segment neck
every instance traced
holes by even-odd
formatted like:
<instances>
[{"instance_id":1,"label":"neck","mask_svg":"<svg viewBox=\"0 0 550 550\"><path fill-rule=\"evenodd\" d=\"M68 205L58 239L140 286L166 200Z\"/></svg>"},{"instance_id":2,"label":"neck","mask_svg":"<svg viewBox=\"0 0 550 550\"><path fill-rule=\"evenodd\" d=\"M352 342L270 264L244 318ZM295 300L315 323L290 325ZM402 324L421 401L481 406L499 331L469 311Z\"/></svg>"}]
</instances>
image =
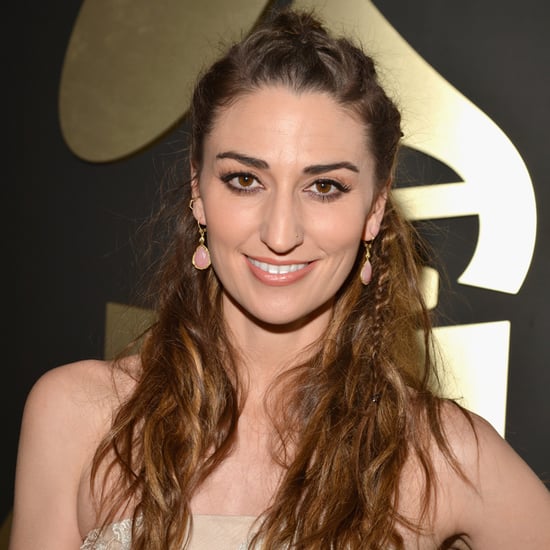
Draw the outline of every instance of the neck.
<instances>
[{"instance_id":1,"label":"neck","mask_svg":"<svg viewBox=\"0 0 550 550\"><path fill-rule=\"evenodd\" d=\"M312 348L326 330L332 313L332 304L328 304L299 320L287 325L269 325L251 317L244 312L233 302L229 299L224 299L224 316L232 338L237 349L241 354L242 363L240 367L240 372L248 388L249 397L263 397L270 384L282 373L298 364L307 357Z\"/></svg>"}]
</instances>

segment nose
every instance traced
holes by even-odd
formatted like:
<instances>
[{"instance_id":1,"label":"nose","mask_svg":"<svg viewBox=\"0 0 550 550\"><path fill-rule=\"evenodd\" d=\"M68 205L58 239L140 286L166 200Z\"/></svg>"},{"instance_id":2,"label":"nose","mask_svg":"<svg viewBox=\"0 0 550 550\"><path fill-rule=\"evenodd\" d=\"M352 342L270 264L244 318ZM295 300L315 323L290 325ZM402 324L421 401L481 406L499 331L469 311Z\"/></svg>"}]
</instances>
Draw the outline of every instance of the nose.
<instances>
[{"instance_id":1,"label":"nose","mask_svg":"<svg viewBox=\"0 0 550 550\"><path fill-rule=\"evenodd\" d=\"M284 254L293 250L303 242L304 234L301 218L301 214L299 202L292 191L275 192L266 203L262 222L261 226L260 237L263 243L272 251L277 254Z\"/></svg>"}]
</instances>

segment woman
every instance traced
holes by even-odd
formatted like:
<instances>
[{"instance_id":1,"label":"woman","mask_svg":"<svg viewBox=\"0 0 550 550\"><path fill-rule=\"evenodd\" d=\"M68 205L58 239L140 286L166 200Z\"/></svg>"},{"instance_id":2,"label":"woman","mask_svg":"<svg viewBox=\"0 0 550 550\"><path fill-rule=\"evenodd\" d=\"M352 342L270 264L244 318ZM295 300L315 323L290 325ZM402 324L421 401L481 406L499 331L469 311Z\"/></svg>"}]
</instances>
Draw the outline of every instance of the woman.
<instances>
[{"instance_id":1,"label":"woman","mask_svg":"<svg viewBox=\"0 0 550 550\"><path fill-rule=\"evenodd\" d=\"M313 16L290 11L281 13L233 47L202 76L195 89L191 109L190 182L184 186L172 211L171 239L157 279L156 322L146 334L139 354L111 364L88 360L51 370L37 382L28 399L23 422L17 473L12 550L43 548L272 548L410 548L539 549L550 544L550 498L543 484L484 420L435 395L428 315L419 290L419 240L393 204L390 187L401 134L399 112L378 83L373 61L347 40L331 37Z\"/></svg>"}]
</instances>

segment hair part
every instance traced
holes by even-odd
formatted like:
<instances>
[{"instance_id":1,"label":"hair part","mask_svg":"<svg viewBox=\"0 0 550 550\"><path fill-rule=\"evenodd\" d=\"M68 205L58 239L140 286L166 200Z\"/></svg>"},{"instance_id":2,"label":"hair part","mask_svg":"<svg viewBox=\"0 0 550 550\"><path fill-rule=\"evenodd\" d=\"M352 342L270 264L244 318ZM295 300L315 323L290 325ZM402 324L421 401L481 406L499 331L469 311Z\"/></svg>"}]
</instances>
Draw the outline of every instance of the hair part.
<instances>
[{"instance_id":1,"label":"hair part","mask_svg":"<svg viewBox=\"0 0 550 550\"><path fill-rule=\"evenodd\" d=\"M367 56L347 38L333 38L312 14L283 11L270 22L260 26L241 42L233 45L226 55L213 64L211 68L202 75L195 88L191 103L192 145L191 158L196 167L201 165L205 138L211 131L219 113L241 97L261 88L272 86L282 86L299 94L310 92L327 94L339 104L354 113L364 125L369 147L376 162L376 176L380 186L386 185L391 178L401 134L399 111L379 84L373 59Z\"/></svg>"}]
</instances>

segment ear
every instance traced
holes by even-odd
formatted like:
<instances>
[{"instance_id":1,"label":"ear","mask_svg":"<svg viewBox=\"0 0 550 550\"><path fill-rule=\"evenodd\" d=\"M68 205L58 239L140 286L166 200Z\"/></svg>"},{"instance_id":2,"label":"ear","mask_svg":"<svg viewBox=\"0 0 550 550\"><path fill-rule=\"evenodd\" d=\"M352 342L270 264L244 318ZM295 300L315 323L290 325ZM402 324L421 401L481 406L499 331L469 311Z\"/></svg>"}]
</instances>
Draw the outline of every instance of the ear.
<instances>
[{"instance_id":1,"label":"ear","mask_svg":"<svg viewBox=\"0 0 550 550\"><path fill-rule=\"evenodd\" d=\"M191 195L192 199L191 206L194 217L200 225L206 226L206 220L203 203L202 199L200 195L199 180L199 172L192 161L190 160L189 167L190 165L191 185Z\"/></svg>"},{"instance_id":2,"label":"ear","mask_svg":"<svg viewBox=\"0 0 550 550\"><path fill-rule=\"evenodd\" d=\"M366 221L363 236L363 240L370 241L376 237L380 229L385 210L388 190L385 187L377 196L372 205Z\"/></svg>"}]
</instances>

